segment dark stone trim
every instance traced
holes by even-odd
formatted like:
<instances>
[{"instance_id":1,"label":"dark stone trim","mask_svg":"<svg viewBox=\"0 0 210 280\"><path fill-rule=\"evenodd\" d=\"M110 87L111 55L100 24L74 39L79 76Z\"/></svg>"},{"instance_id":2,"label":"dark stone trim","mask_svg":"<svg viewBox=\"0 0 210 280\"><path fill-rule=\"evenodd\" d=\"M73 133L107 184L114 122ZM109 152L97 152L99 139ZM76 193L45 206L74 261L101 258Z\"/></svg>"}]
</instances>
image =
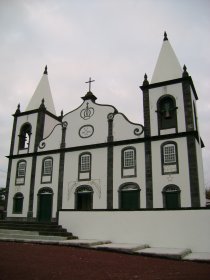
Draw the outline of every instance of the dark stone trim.
<instances>
[{"instance_id":1,"label":"dark stone trim","mask_svg":"<svg viewBox=\"0 0 210 280\"><path fill-rule=\"evenodd\" d=\"M64 172L65 154L64 150L65 148L66 129L66 126L62 126L62 130L61 145L60 159L59 164L59 170L58 187L57 205L57 208L56 219L58 219L58 215L59 211L62 207L63 193L63 186Z\"/></svg>"},{"instance_id":2,"label":"dark stone trim","mask_svg":"<svg viewBox=\"0 0 210 280\"><path fill-rule=\"evenodd\" d=\"M112 142L114 141L113 132L113 121L114 115L115 114L112 113L108 114L107 118L108 120L108 133L107 142Z\"/></svg>"},{"instance_id":3,"label":"dark stone trim","mask_svg":"<svg viewBox=\"0 0 210 280\"><path fill-rule=\"evenodd\" d=\"M107 150L107 209L113 209L113 139L114 141L113 132L113 121L114 115L115 114L111 113L107 115L108 123L108 134L107 139L108 143Z\"/></svg>"},{"instance_id":4,"label":"dark stone trim","mask_svg":"<svg viewBox=\"0 0 210 280\"><path fill-rule=\"evenodd\" d=\"M192 80L191 76L187 76L189 77L184 77L176 79L174 79L170 80L157 83L150 84L146 85L140 86L141 90L143 91L147 89L155 88L164 86L169 85L180 83L184 82L182 81L187 81L189 82L191 86L196 100L198 100L198 97Z\"/></svg>"},{"instance_id":5,"label":"dark stone trim","mask_svg":"<svg viewBox=\"0 0 210 280\"><path fill-rule=\"evenodd\" d=\"M26 111L14 114L13 116L21 116L28 115L36 113L39 113L40 109L36 109L34 110ZM56 120L60 122L61 121L60 117L55 116L55 115L50 112L46 110L45 109L45 114L48 115Z\"/></svg>"},{"instance_id":6,"label":"dark stone trim","mask_svg":"<svg viewBox=\"0 0 210 280\"><path fill-rule=\"evenodd\" d=\"M170 209L170 210L163 208L143 208L136 210L131 210L113 209L93 209L89 211L93 212L113 212L134 211L142 212L153 211L190 211L201 210L210 211L210 208L206 207L182 207L184 208L174 209ZM80 212L80 211L73 209L60 209L60 212Z\"/></svg>"},{"instance_id":7,"label":"dark stone trim","mask_svg":"<svg viewBox=\"0 0 210 280\"><path fill-rule=\"evenodd\" d=\"M24 157L31 157L35 155L39 156L40 155L47 155L61 153L61 151L64 152L79 151L84 150L88 150L100 148L106 148L110 146L131 145L137 143L143 143L168 139L182 138L190 135L194 137L198 142L199 140L198 133L195 131L188 131L190 132L173 133L171 134L154 136L142 138L138 138L126 140L117 141L113 142L109 142L96 144L80 146L67 148L55 149L56 150L39 151L37 152L19 155L12 155L6 157L9 158L13 158L12 159Z\"/></svg>"},{"instance_id":8,"label":"dark stone trim","mask_svg":"<svg viewBox=\"0 0 210 280\"><path fill-rule=\"evenodd\" d=\"M149 90L148 88L144 88L143 91L143 102L144 118L144 125L145 137L150 137L151 133L150 116L150 105L149 94Z\"/></svg>"},{"instance_id":9,"label":"dark stone trim","mask_svg":"<svg viewBox=\"0 0 210 280\"><path fill-rule=\"evenodd\" d=\"M29 200L28 215L27 213L28 220L32 221L31 220L33 217L33 209L34 193L35 178L36 172L36 168L37 156L35 155L33 155L32 161L31 176L31 180L29 196Z\"/></svg>"},{"instance_id":10,"label":"dark stone trim","mask_svg":"<svg viewBox=\"0 0 210 280\"><path fill-rule=\"evenodd\" d=\"M12 160L10 157L8 164L7 176L6 183L5 200L5 206L4 217L8 216L7 215L8 198L9 192L10 183L11 171L12 164ZM17 116L15 113L14 118L12 133L10 148L10 155L11 157L14 152L14 149L15 139L17 123Z\"/></svg>"},{"instance_id":11,"label":"dark stone trim","mask_svg":"<svg viewBox=\"0 0 210 280\"><path fill-rule=\"evenodd\" d=\"M191 136L188 136L187 139L188 156L189 172L190 185L191 201L191 206L194 207L200 207L200 202L199 183L198 168L197 164L197 160L196 145L195 138Z\"/></svg>"},{"instance_id":12,"label":"dark stone trim","mask_svg":"<svg viewBox=\"0 0 210 280\"><path fill-rule=\"evenodd\" d=\"M146 183L146 207L149 208L153 208L153 184L152 167L152 158L151 145L151 141L147 141L149 142L145 142L145 171L146 179L145 177Z\"/></svg>"},{"instance_id":13,"label":"dark stone trim","mask_svg":"<svg viewBox=\"0 0 210 280\"><path fill-rule=\"evenodd\" d=\"M107 209L113 209L113 145L109 145L107 149Z\"/></svg>"},{"instance_id":14,"label":"dark stone trim","mask_svg":"<svg viewBox=\"0 0 210 280\"><path fill-rule=\"evenodd\" d=\"M186 131L190 131L194 130L194 123L193 104L191 96L191 91L190 82L188 80L184 80L182 83L183 94L184 104L185 121L186 127Z\"/></svg>"}]
</instances>

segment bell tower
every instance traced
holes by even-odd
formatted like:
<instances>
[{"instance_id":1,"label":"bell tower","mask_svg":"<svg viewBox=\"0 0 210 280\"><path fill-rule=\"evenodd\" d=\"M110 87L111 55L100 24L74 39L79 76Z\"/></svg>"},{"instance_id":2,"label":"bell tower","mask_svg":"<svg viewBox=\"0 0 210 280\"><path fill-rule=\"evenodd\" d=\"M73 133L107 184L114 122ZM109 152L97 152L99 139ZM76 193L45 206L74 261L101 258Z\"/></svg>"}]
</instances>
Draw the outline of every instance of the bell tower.
<instances>
[{"instance_id":1,"label":"bell tower","mask_svg":"<svg viewBox=\"0 0 210 280\"><path fill-rule=\"evenodd\" d=\"M180 162L181 158L186 156L186 166L183 166L189 174L190 197L191 203L184 206L198 207L204 204L203 193L203 176L202 171L197 167L202 164L201 148L204 146L199 135L197 120L196 109L197 94L193 84L192 78L188 74L186 66L182 69L165 31L163 42L150 84L145 73L143 85L140 87L143 93L145 137L148 138L145 145L146 169L146 177L149 200L149 202L154 194L154 182L155 178L152 166L155 166L154 158L152 156L153 149L157 149L159 145L161 167L160 168L163 177L163 181L169 176L179 177L182 172L180 169ZM170 152L174 162L170 162L169 155L166 157L166 152ZM183 185L187 183L183 181ZM202 194L202 199L199 198Z\"/></svg>"}]
</instances>

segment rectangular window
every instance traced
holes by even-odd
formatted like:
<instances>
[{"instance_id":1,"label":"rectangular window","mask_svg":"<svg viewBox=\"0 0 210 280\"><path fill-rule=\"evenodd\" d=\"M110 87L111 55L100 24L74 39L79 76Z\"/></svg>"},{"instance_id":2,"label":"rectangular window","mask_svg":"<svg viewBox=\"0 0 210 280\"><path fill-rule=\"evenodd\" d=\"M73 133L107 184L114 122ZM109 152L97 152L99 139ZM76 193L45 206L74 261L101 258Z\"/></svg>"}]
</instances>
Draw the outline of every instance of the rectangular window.
<instances>
[{"instance_id":1,"label":"rectangular window","mask_svg":"<svg viewBox=\"0 0 210 280\"><path fill-rule=\"evenodd\" d=\"M20 162L18 166L18 167L17 177L21 178L19 177L25 177L26 166L26 162Z\"/></svg>"},{"instance_id":2,"label":"rectangular window","mask_svg":"<svg viewBox=\"0 0 210 280\"><path fill-rule=\"evenodd\" d=\"M44 162L43 170L43 174L44 176L47 175L51 175L52 173L52 159L46 159Z\"/></svg>"},{"instance_id":3,"label":"rectangular window","mask_svg":"<svg viewBox=\"0 0 210 280\"><path fill-rule=\"evenodd\" d=\"M18 185L23 185L25 184L26 168L26 161L24 160L22 160L17 163L16 176L15 184Z\"/></svg>"},{"instance_id":4,"label":"rectangular window","mask_svg":"<svg viewBox=\"0 0 210 280\"><path fill-rule=\"evenodd\" d=\"M128 150L124 151L124 166L125 168L134 167L135 164L134 159L134 150Z\"/></svg>"},{"instance_id":5,"label":"rectangular window","mask_svg":"<svg viewBox=\"0 0 210 280\"><path fill-rule=\"evenodd\" d=\"M88 155L83 155L81 156L80 169L81 172L85 172L90 170L90 155L86 154Z\"/></svg>"},{"instance_id":6,"label":"rectangular window","mask_svg":"<svg viewBox=\"0 0 210 280\"><path fill-rule=\"evenodd\" d=\"M164 162L165 164L172 163L176 163L176 158L175 145L168 145L164 146Z\"/></svg>"}]
</instances>

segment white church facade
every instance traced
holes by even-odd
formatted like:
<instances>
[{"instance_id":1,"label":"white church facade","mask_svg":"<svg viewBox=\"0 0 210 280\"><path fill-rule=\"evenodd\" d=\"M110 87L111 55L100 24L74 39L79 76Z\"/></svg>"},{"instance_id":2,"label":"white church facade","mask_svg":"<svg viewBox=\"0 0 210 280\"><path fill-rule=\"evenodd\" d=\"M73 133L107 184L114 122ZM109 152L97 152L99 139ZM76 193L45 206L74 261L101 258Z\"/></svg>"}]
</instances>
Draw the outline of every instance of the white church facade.
<instances>
[{"instance_id":1,"label":"white church facade","mask_svg":"<svg viewBox=\"0 0 210 280\"><path fill-rule=\"evenodd\" d=\"M133 123L129 120L113 106L109 105L98 104L95 96L90 89L84 97L81 105L77 108L64 115L57 116L55 110L48 80L47 67L25 111L20 111L20 105L15 112L10 149L6 190L7 190L7 201L6 218L11 220L36 221L44 222L57 221L60 211L119 210L166 209L200 208L205 206L205 193L201 151L203 144L199 132L196 110L197 94L192 80L187 71L186 66L182 69L165 33L163 43L151 82L147 81L147 75L145 74L143 83L140 87L143 96L144 124Z\"/></svg>"}]
</instances>

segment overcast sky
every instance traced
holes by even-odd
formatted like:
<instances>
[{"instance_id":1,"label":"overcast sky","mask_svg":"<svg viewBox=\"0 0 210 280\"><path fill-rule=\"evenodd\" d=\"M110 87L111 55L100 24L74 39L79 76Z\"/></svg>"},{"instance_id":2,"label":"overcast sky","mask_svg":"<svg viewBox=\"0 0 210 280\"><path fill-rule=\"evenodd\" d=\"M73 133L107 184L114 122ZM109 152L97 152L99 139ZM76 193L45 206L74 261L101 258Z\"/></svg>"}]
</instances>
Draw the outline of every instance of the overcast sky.
<instances>
[{"instance_id":1,"label":"overcast sky","mask_svg":"<svg viewBox=\"0 0 210 280\"><path fill-rule=\"evenodd\" d=\"M86 82L91 76L95 81L92 86L92 92L98 97L97 102L113 105L128 117L131 121L143 123L142 93L139 87L142 83L145 71L150 81L162 43L164 31L167 31L169 40L182 66L186 64L189 73L192 77L199 98L197 106L201 136L205 144L203 151L205 178L206 184L210 187L210 52L210 0L79 0L0 0L0 101L0 124L1 130L0 153L0 188L5 186L7 166L8 162L6 157L9 153L13 119L12 115L20 102L22 111L24 111L42 75L45 65L48 65L49 80L57 114L63 109L65 114L79 106L82 101L80 97L85 95L88 89Z\"/></svg>"}]
</instances>

